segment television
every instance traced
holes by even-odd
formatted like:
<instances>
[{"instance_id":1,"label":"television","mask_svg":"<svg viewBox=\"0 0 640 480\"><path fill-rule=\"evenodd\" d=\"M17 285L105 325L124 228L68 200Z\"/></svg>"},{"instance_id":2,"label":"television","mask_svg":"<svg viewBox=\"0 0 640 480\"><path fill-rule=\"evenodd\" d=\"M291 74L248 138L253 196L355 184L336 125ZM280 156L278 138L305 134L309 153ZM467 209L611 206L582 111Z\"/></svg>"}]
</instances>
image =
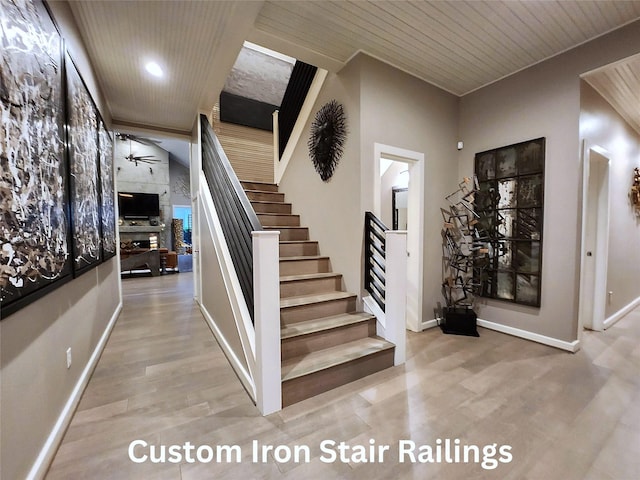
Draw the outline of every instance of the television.
<instances>
[{"instance_id":1,"label":"television","mask_svg":"<svg viewBox=\"0 0 640 480\"><path fill-rule=\"evenodd\" d=\"M125 218L143 218L156 217L160 215L159 199L159 195L155 193L118 192L119 215Z\"/></svg>"}]
</instances>

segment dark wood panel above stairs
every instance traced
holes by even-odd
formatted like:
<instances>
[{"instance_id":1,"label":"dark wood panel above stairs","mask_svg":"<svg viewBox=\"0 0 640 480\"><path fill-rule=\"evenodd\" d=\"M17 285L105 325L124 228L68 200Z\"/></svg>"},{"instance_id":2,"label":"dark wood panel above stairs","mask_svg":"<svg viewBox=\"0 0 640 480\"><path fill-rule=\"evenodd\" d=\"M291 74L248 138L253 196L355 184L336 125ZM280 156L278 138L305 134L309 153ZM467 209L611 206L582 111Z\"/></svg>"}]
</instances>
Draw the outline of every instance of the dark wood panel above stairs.
<instances>
[{"instance_id":1,"label":"dark wood panel above stairs","mask_svg":"<svg viewBox=\"0 0 640 480\"><path fill-rule=\"evenodd\" d=\"M264 228L280 231L280 268L282 376L283 407L303 400L389 367L393 366L394 356L394 345L375 335L375 316L356 311L356 295L344 291L342 275L333 271L329 257L321 256L318 242L310 240L308 228L300 225L300 215L292 214L291 204L284 202L284 194L278 192L278 185L255 182L241 182Z\"/></svg>"}]
</instances>

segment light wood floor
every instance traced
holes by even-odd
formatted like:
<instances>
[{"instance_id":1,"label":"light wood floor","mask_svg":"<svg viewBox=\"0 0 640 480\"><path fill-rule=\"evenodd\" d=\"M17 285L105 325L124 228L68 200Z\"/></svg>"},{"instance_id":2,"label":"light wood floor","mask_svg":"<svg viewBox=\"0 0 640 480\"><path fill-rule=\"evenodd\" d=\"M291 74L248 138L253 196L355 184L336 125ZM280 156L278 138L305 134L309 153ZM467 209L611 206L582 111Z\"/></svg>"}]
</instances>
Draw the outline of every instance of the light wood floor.
<instances>
[{"instance_id":1,"label":"light wood floor","mask_svg":"<svg viewBox=\"0 0 640 480\"><path fill-rule=\"evenodd\" d=\"M640 311L634 311L605 333L586 332L582 350L576 355L483 329L479 338L444 335L437 328L418 334L409 333L407 363L294 405L268 417L261 417L238 381L191 298L192 274L183 274L124 280L125 306L49 472L47 479L368 479L567 479L619 480L640 478ZM479 464L421 464L398 463L397 441L407 439L434 446L437 439L448 439L481 446L493 443L512 446L513 461L494 470L483 470ZM240 445L243 453L243 463L135 464L128 459L128 445L137 438L154 445ZM384 463L321 463L320 442L330 439L368 446L370 438L378 444L392 445ZM271 456L266 464L251 462L250 446L253 439L265 445L308 445L313 455L309 463L276 463Z\"/></svg>"}]
</instances>

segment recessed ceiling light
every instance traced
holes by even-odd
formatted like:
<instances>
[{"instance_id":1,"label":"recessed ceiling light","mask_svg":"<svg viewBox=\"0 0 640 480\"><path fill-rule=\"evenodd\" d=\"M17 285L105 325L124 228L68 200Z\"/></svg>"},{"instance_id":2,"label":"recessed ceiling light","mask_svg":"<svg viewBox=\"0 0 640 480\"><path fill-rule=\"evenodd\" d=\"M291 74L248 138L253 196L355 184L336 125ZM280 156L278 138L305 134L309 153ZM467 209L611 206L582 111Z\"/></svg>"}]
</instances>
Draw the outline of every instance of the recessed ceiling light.
<instances>
[{"instance_id":1,"label":"recessed ceiling light","mask_svg":"<svg viewBox=\"0 0 640 480\"><path fill-rule=\"evenodd\" d=\"M162 69L159 65L159 64L153 61L149 61L151 62L146 63L145 68L147 72L156 77L161 77L165 74L164 73Z\"/></svg>"}]
</instances>

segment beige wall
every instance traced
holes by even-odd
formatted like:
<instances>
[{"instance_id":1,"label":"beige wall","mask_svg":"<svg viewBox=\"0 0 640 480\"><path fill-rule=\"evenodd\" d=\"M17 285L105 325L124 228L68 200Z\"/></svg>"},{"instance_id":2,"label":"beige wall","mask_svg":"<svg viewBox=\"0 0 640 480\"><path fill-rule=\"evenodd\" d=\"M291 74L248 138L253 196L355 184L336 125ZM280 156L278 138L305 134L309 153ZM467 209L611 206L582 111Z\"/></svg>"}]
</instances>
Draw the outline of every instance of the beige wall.
<instances>
[{"instance_id":1,"label":"beige wall","mask_svg":"<svg viewBox=\"0 0 640 480\"><path fill-rule=\"evenodd\" d=\"M311 237L320 241L321 253L331 256L334 270L343 273L347 290L362 293L362 270L364 211L374 210L374 143L380 143L425 154L424 182L425 186L424 232L425 244L424 260L423 319L433 319L433 308L437 301L441 301L440 288L441 277L440 210L445 195L457 182L457 153L456 149L458 98L365 55L359 55L337 74L330 74L313 109L313 114L329 100L335 99L343 103L348 117L349 136L343 157L332 179L327 184L321 181L309 159L306 141L299 142L281 182L280 189L293 204L295 212L300 213L303 225L309 225ZM305 127L305 140L308 136L311 119Z\"/></svg>"},{"instance_id":2,"label":"beige wall","mask_svg":"<svg viewBox=\"0 0 640 480\"><path fill-rule=\"evenodd\" d=\"M640 41L640 21L461 98L460 117L460 139L464 141L464 149L459 156L460 176L472 174L474 153L542 136L546 139L545 204L543 241L542 304L540 309L525 307L497 301L486 301L478 310L479 318L566 341L578 339L577 297L578 299L581 195L581 168L579 130L580 102L580 74L638 52Z\"/></svg>"},{"instance_id":3,"label":"beige wall","mask_svg":"<svg viewBox=\"0 0 640 480\"><path fill-rule=\"evenodd\" d=\"M444 198L457 184L457 142L459 98L367 56L361 55L355 59L360 61L362 82L361 103L361 156L363 187L361 212L373 209L374 195L372 188L375 180L373 176L374 144L379 143L424 154L424 218L423 286L421 319L425 321L434 318L433 310L437 302L442 302L441 287L441 218L440 207L444 205Z\"/></svg>"},{"instance_id":4,"label":"beige wall","mask_svg":"<svg viewBox=\"0 0 640 480\"><path fill-rule=\"evenodd\" d=\"M605 317L609 317L637 299L640 295L638 276L640 263L640 220L635 214L631 204L629 194L632 181L633 169L640 166L640 134L631 128L623 119L590 85L581 81L581 92L580 138L587 141L589 145L602 147L608 152L610 159L610 212L609 249L606 292L613 292L611 299L606 305Z\"/></svg>"},{"instance_id":5,"label":"beige wall","mask_svg":"<svg viewBox=\"0 0 640 480\"><path fill-rule=\"evenodd\" d=\"M338 74L329 74L313 108L311 117L305 126L303 135L296 147L280 184L280 191L285 193L286 201L293 203L293 212L301 215L301 224L309 227L311 239L319 240L321 254L330 256L334 271L342 273L347 291L360 292L360 264L364 220L361 214L360 197L360 71L353 63L348 65ZM344 148L344 153L331 179L325 183L316 172L308 154L307 141L311 123L316 113L321 107L332 99L342 102L347 119L348 136Z\"/></svg>"},{"instance_id":6,"label":"beige wall","mask_svg":"<svg viewBox=\"0 0 640 480\"><path fill-rule=\"evenodd\" d=\"M25 478L35 461L78 382L98 342L121 302L117 258L113 258L17 312L0 322L0 439L0 478L14 479ZM97 94L97 83L90 69L90 64L80 42L67 4L50 2L52 9L70 50L108 125L111 121L101 96ZM66 350L72 348L73 363L70 369L66 368Z\"/></svg>"}]
</instances>

